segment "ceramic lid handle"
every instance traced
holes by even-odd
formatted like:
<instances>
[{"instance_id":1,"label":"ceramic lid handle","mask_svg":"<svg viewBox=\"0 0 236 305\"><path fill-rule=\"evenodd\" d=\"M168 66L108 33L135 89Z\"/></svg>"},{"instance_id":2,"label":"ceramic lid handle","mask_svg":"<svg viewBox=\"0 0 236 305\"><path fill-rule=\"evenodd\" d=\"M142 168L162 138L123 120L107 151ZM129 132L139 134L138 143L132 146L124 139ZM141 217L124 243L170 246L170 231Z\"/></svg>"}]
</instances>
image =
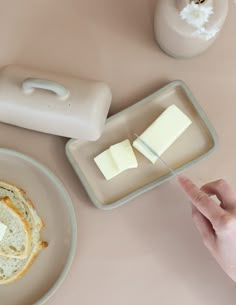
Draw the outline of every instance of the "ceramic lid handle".
<instances>
[{"instance_id":1,"label":"ceramic lid handle","mask_svg":"<svg viewBox=\"0 0 236 305\"><path fill-rule=\"evenodd\" d=\"M29 94L33 92L37 88L51 91L55 93L60 99L67 99L69 95L69 90L68 90L63 86L53 81L43 79L33 78L28 78L24 80L22 85L24 93L27 94Z\"/></svg>"}]
</instances>

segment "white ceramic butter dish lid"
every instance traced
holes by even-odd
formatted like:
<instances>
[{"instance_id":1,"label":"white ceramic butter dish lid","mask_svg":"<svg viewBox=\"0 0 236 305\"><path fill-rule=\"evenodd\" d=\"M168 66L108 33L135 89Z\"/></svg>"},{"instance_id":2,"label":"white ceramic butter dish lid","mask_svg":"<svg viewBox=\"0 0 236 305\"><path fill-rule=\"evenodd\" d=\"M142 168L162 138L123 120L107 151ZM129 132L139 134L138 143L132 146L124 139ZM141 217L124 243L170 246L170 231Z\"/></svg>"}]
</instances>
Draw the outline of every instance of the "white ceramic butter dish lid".
<instances>
[{"instance_id":1,"label":"white ceramic butter dish lid","mask_svg":"<svg viewBox=\"0 0 236 305\"><path fill-rule=\"evenodd\" d=\"M111 102L111 92L107 84L97 81L83 80L73 77L50 72L41 71L36 69L15 65L4 66L0 71L0 121L10 124L25 128L66 137L78 139L95 140L99 138L102 132L107 116Z\"/></svg>"}]
</instances>

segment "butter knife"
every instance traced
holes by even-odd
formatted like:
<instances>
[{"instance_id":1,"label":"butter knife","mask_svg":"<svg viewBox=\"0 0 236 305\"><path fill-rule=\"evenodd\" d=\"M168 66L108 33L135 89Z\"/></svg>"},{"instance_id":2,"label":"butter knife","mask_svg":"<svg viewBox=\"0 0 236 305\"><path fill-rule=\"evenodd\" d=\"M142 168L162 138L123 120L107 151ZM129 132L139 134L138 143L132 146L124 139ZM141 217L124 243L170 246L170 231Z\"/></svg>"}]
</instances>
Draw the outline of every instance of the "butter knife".
<instances>
[{"instance_id":1,"label":"butter knife","mask_svg":"<svg viewBox=\"0 0 236 305\"><path fill-rule=\"evenodd\" d=\"M178 177L177 173L160 157L156 151L151 148L153 147L151 147L139 136L135 133L134 134L135 136L140 142L141 143L146 147L146 149L159 159L169 170L175 177Z\"/></svg>"}]
</instances>

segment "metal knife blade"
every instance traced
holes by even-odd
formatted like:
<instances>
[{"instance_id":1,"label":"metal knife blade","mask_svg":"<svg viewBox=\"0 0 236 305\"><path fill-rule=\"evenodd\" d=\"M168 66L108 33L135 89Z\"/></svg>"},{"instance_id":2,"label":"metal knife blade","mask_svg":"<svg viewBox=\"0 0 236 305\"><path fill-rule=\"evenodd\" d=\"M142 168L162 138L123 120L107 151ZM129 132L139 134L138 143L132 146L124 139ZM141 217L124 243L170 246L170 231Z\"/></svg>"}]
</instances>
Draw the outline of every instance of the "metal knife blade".
<instances>
[{"instance_id":1,"label":"metal knife blade","mask_svg":"<svg viewBox=\"0 0 236 305\"><path fill-rule=\"evenodd\" d=\"M156 151L151 148L153 147L151 147L139 136L135 133L134 132L135 137L146 147L149 151L150 152L160 160L169 170L175 177L178 177L177 173L159 156Z\"/></svg>"}]
</instances>

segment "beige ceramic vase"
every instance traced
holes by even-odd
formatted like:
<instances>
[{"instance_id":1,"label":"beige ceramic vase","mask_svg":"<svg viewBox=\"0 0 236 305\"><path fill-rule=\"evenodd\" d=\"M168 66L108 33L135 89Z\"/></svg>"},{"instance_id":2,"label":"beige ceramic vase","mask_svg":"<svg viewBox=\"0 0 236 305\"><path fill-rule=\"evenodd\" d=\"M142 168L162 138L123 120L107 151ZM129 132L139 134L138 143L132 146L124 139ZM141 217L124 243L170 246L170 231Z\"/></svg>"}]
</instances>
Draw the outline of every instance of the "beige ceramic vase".
<instances>
[{"instance_id":1,"label":"beige ceramic vase","mask_svg":"<svg viewBox=\"0 0 236 305\"><path fill-rule=\"evenodd\" d=\"M185 0L157 0L154 23L154 30L157 43L164 52L173 57L180 58L188 58L196 56L204 52L212 45L223 26L228 10L228 0L204 0L194 1L197 5L206 6L213 6L213 12L205 26L206 30L211 32L217 29L218 33L213 37L209 39L193 35L196 30L196 28L185 21L179 15L183 8L193 1Z\"/></svg>"}]
</instances>

